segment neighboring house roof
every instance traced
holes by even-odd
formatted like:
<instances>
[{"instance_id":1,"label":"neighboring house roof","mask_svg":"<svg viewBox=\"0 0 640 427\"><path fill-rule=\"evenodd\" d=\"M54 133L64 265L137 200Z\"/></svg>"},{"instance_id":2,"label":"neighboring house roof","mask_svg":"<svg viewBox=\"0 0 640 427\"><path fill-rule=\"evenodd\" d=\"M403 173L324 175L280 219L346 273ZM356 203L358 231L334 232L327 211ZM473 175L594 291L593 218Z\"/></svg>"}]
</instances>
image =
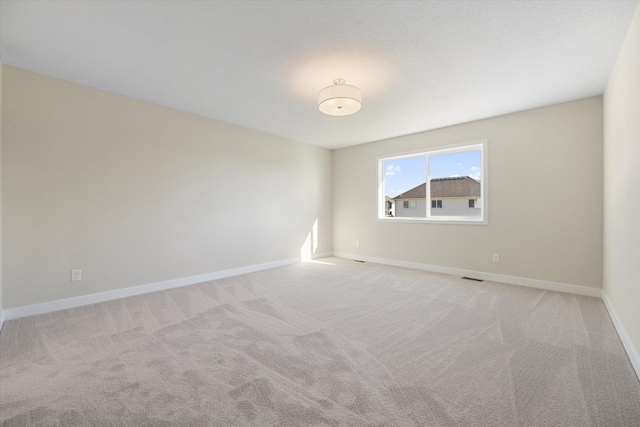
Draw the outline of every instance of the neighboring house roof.
<instances>
[{"instance_id":1,"label":"neighboring house roof","mask_svg":"<svg viewBox=\"0 0 640 427\"><path fill-rule=\"evenodd\" d=\"M462 177L440 178L431 180L431 198L466 197L480 197L481 193L481 186L480 182L468 176ZM394 200L405 199L426 199L426 183L423 183L394 198Z\"/></svg>"}]
</instances>

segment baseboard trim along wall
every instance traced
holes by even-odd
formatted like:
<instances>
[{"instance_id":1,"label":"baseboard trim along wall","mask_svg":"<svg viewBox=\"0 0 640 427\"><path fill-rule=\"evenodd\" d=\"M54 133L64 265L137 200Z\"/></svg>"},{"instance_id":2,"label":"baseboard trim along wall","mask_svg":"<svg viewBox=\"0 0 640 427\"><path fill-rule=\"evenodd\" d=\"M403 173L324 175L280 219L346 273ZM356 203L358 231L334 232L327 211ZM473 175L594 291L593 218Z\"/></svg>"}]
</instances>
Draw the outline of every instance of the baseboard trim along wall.
<instances>
[{"instance_id":1,"label":"baseboard trim along wall","mask_svg":"<svg viewBox=\"0 0 640 427\"><path fill-rule=\"evenodd\" d=\"M446 267L381 258L338 252L333 252L334 256L345 258L401 267L409 268L439 273L470 277L485 280L522 286L575 294L594 297L601 297L601 289L569 284L533 279L489 273L475 271L456 268Z\"/></svg>"},{"instance_id":2,"label":"baseboard trim along wall","mask_svg":"<svg viewBox=\"0 0 640 427\"><path fill-rule=\"evenodd\" d=\"M293 264L301 262L301 257L281 260L252 265L209 273L131 287L59 300L7 309L3 310L2 315L7 322L19 318L58 311L103 302L174 288L245 274ZM331 256L332 252L313 254L312 259L316 259Z\"/></svg>"},{"instance_id":3,"label":"baseboard trim along wall","mask_svg":"<svg viewBox=\"0 0 640 427\"><path fill-rule=\"evenodd\" d=\"M605 291L603 289L602 294L602 299L608 311L614 325L635 371L640 380L640 357L637 351L633 345L612 304Z\"/></svg>"},{"instance_id":4,"label":"baseboard trim along wall","mask_svg":"<svg viewBox=\"0 0 640 427\"><path fill-rule=\"evenodd\" d=\"M210 273L192 276L99 293L8 309L0 310L0 332L5 321L72 308L179 287L260 271L293 264L303 261L300 257L258 264ZM328 252L313 255L311 259L317 259L332 256L420 270L475 278L516 285L602 298L604 303L636 373L640 380L640 358L609 299L603 290L575 285L482 272L374 257L338 252Z\"/></svg>"}]
</instances>

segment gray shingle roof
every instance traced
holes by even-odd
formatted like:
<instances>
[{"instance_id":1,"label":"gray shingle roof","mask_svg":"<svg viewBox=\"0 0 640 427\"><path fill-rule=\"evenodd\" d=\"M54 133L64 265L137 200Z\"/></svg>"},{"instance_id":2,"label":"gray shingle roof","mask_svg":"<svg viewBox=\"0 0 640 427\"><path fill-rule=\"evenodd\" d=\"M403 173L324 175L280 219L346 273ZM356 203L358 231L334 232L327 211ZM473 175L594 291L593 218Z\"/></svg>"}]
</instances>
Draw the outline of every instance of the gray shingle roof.
<instances>
[{"instance_id":1,"label":"gray shingle roof","mask_svg":"<svg viewBox=\"0 0 640 427\"><path fill-rule=\"evenodd\" d=\"M476 198L481 196L481 186L480 182L468 176L462 177L440 178L431 180L431 198L464 197ZM426 198L426 183L423 183L394 198L393 200L408 199L422 199Z\"/></svg>"}]
</instances>

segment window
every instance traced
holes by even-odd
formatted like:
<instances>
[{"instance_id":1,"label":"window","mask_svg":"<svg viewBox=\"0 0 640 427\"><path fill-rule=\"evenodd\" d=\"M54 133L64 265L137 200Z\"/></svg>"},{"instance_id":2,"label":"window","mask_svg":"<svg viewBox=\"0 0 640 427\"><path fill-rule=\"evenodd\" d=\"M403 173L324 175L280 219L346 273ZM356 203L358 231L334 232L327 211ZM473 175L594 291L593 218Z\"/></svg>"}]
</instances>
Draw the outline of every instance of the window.
<instances>
[{"instance_id":1,"label":"window","mask_svg":"<svg viewBox=\"0 0 640 427\"><path fill-rule=\"evenodd\" d=\"M484 140L462 144L378 157L378 219L385 221L401 221L482 224L487 224L487 152L488 142Z\"/></svg>"}]
</instances>

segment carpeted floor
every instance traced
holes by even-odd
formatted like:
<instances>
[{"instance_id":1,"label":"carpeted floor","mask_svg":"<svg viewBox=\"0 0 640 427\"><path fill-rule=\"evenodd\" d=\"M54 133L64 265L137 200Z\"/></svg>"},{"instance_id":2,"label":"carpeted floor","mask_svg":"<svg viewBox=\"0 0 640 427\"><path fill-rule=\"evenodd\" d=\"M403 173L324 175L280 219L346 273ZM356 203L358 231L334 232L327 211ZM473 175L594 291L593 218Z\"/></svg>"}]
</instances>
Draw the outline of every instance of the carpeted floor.
<instances>
[{"instance_id":1,"label":"carpeted floor","mask_svg":"<svg viewBox=\"0 0 640 427\"><path fill-rule=\"evenodd\" d=\"M489 282L470 282L456 277L335 258L326 259L135 297L6 322L0 337L0 419L7 425L60 425L303 426L640 426L640 385L603 304L599 299Z\"/></svg>"}]
</instances>

